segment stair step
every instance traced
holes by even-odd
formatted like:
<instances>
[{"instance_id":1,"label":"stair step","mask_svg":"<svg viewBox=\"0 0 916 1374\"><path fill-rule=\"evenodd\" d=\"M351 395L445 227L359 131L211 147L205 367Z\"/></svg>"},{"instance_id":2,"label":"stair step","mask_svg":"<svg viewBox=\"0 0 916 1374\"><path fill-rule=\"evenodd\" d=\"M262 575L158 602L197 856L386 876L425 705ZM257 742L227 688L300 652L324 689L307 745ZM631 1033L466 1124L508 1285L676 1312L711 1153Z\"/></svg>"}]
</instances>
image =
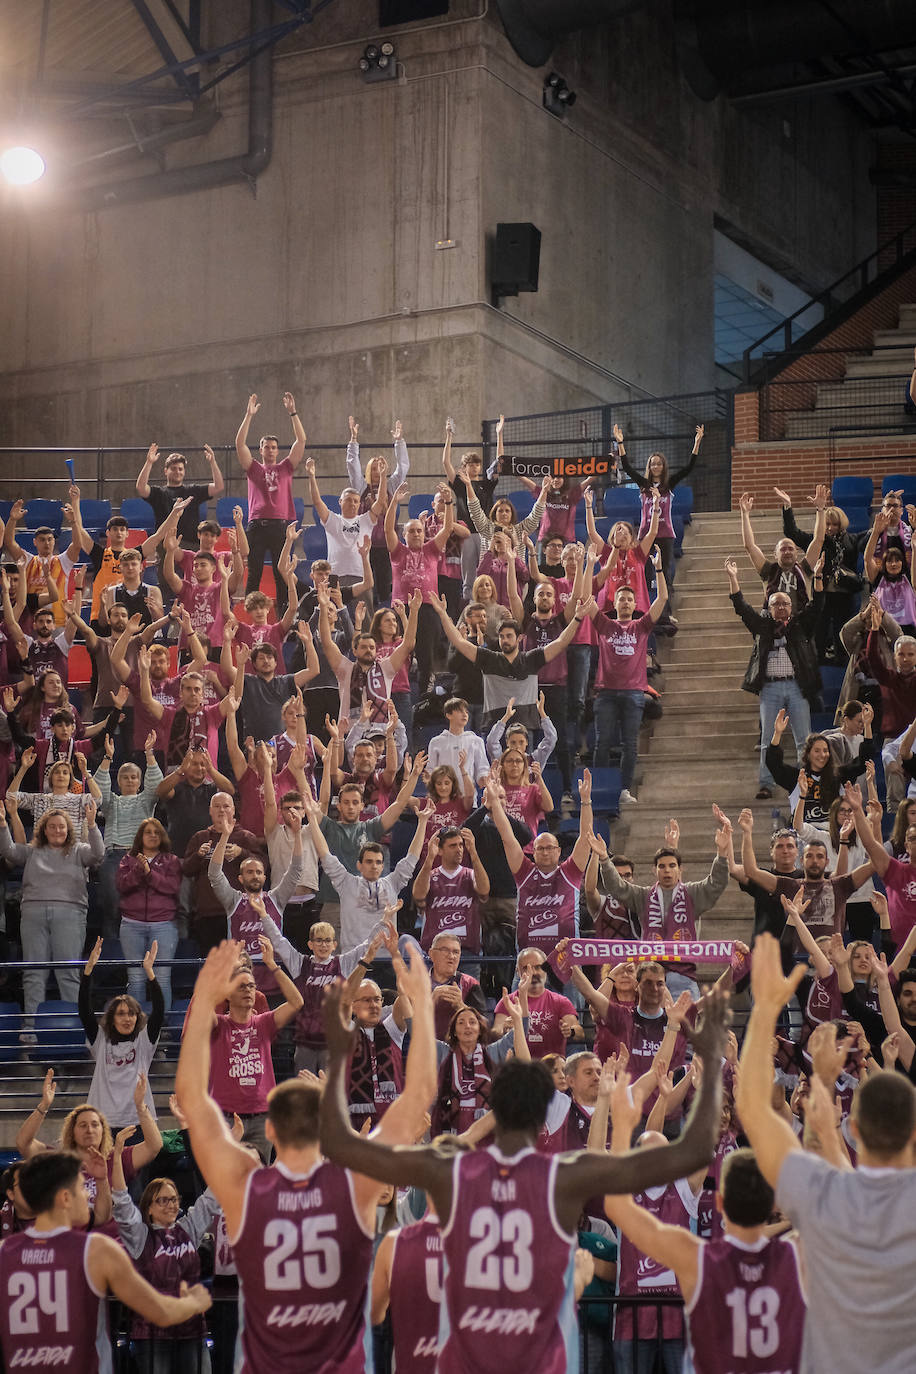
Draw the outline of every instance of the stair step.
<instances>
[{"instance_id":1,"label":"stair step","mask_svg":"<svg viewBox=\"0 0 916 1374\"><path fill-rule=\"evenodd\" d=\"M902 377L913 370L913 348L885 349L866 357L851 357L846 361L846 377L850 379Z\"/></svg>"},{"instance_id":2,"label":"stair step","mask_svg":"<svg viewBox=\"0 0 916 1374\"><path fill-rule=\"evenodd\" d=\"M908 350L910 359L916 346L916 307L914 307L914 321L912 327L905 329L901 327L895 330L877 330L873 332L873 344L876 349L899 346Z\"/></svg>"}]
</instances>

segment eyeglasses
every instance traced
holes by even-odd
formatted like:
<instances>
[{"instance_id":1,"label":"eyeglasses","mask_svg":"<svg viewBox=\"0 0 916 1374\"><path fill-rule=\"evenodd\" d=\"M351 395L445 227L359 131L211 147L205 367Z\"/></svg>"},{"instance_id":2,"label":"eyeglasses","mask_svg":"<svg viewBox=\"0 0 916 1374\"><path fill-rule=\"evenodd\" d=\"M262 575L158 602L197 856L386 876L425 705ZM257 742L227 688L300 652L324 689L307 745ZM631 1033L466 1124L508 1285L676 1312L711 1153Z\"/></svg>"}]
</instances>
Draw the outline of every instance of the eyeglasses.
<instances>
[{"instance_id":1,"label":"eyeglasses","mask_svg":"<svg viewBox=\"0 0 916 1374\"><path fill-rule=\"evenodd\" d=\"M180 1200L177 1195L160 1195L153 1199L153 1202L165 1206L179 1206Z\"/></svg>"}]
</instances>

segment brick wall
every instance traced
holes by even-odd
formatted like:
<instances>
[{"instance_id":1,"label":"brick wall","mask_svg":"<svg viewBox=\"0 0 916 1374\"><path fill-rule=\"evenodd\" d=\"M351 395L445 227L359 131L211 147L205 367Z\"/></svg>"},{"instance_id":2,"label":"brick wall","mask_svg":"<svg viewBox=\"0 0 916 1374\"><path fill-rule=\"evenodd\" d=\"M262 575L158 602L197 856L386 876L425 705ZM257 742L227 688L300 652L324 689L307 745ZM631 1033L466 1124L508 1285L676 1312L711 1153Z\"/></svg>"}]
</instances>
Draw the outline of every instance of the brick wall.
<instances>
[{"instance_id":1,"label":"brick wall","mask_svg":"<svg viewBox=\"0 0 916 1374\"><path fill-rule=\"evenodd\" d=\"M742 417L743 430L739 431L738 410L750 410L749 406L739 404L749 399L756 401L756 395L735 397L735 445L732 451L732 509L736 508L739 495L746 490L754 495L756 505L762 508L776 508L780 505L772 490L777 485L791 495L795 504L801 506L806 495L812 495L818 483L830 484L835 475L872 476L877 500L880 496L882 478L889 473L916 474L916 435L869 439L790 441L782 443L738 442L738 434L751 428L747 415Z\"/></svg>"}]
</instances>

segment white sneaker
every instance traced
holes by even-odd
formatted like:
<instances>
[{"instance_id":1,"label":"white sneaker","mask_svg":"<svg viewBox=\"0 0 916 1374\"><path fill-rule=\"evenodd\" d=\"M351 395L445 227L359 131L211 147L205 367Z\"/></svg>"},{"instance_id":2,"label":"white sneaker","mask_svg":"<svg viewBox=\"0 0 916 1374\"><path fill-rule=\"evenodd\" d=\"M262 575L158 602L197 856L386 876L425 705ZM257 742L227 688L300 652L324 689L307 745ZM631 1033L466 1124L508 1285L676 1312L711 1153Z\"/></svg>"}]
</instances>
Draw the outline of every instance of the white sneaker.
<instances>
[{"instance_id":1,"label":"white sneaker","mask_svg":"<svg viewBox=\"0 0 916 1374\"><path fill-rule=\"evenodd\" d=\"M633 805L637 804L637 800L628 789L622 789L619 795L619 805Z\"/></svg>"}]
</instances>

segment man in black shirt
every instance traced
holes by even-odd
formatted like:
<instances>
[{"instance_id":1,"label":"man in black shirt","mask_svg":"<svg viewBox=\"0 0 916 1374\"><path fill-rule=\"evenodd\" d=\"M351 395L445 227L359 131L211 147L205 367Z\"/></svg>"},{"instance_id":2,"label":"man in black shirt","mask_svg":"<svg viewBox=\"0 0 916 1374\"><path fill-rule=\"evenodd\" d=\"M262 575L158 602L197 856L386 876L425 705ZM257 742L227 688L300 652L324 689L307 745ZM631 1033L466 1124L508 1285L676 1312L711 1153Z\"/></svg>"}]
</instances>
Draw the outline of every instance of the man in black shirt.
<instances>
[{"instance_id":1,"label":"man in black shirt","mask_svg":"<svg viewBox=\"0 0 916 1374\"><path fill-rule=\"evenodd\" d=\"M519 651L519 627L515 621L507 620L500 625L498 634L500 649L494 651L467 640L448 616L444 597L438 596L430 600L439 615L445 634L454 649L479 667L483 675L484 697L483 731L488 730L504 713L510 697L515 699L516 722L532 729L540 728L540 718L537 706L539 670L565 650L576 634L582 621L597 606L593 598L586 603L581 603L561 634L543 649Z\"/></svg>"},{"instance_id":2,"label":"man in black shirt","mask_svg":"<svg viewBox=\"0 0 916 1374\"><path fill-rule=\"evenodd\" d=\"M190 504L183 510L179 519L177 533L189 547L195 545L200 505L224 491L224 480L210 445L204 445L204 456L211 469L211 482L206 485L185 485L186 457L178 452L170 453L164 464L166 487L150 486L149 477L153 466L160 456L157 443L150 446L145 462L136 482L136 490L139 496L148 502L153 510L157 528L172 511L175 501L191 498Z\"/></svg>"}]
</instances>

